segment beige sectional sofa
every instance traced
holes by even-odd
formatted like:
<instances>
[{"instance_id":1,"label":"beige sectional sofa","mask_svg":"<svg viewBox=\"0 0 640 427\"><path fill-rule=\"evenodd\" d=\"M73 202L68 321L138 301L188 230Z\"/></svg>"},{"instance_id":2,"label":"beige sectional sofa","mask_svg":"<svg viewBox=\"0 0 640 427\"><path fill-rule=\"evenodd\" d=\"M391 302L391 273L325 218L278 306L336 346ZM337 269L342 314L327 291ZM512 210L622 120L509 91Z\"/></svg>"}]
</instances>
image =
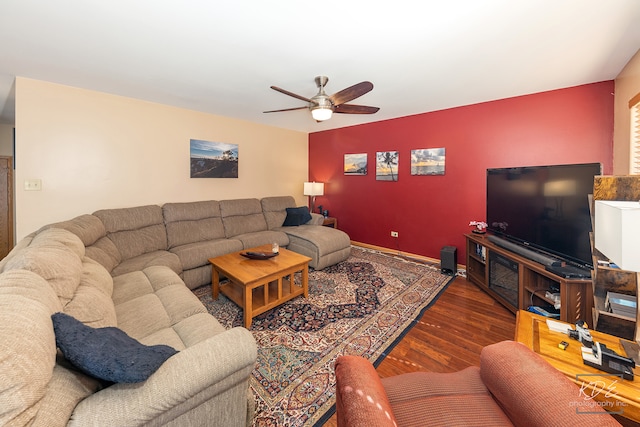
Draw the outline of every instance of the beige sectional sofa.
<instances>
[{"instance_id":1,"label":"beige sectional sofa","mask_svg":"<svg viewBox=\"0 0 640 427\"><path fill-rule=\"evenodd\" d=\"M0 425L62 426L207 425L242 426L250 423L253 413L253 398L248 395L248 380L257 358L256 344L250 332L243 328L224 329L189 290L212 281L208 258L258 245L275 242L312 257L311 267L320 269L347 258L350 251L349 237L339 230L318 226L323 218L314 214L311 223L297 227L282 227L287 207L296 207L292 197L267 198L166 204L103 210L46 226L24 238L0 264ZM144 382L112 384L82 373L63 358L56 344L51 315L63 312L94 328L117 327L145 345L165 344L179 350Z\"/></svg>"},{"instance_id":2,"label":"beige sectional sofa","mask_svg":"<svg viewBox=\"0 0 640 427\"><path fill-rule=\"evenodd\" d=\"M228 253L266 244L274 243L313 258L309 265L316 269L321 269L346 259L350 253L350 240L348 234L336 229L321 226L324 217L314 213L310 222L301 226L283 227L288 208L296 208L294 197L280 196L260 199L240 199L216 201L202 201L101 210L92 214L104 224L105 233L90 244L99 248L104 262L99 260L114 275L137 270L152 265L166 265L178 274L190 289L211 283L211 266L207 259ZM66 222L50 225L65 228L70 225Z\"/></svg>"}]
</instances>

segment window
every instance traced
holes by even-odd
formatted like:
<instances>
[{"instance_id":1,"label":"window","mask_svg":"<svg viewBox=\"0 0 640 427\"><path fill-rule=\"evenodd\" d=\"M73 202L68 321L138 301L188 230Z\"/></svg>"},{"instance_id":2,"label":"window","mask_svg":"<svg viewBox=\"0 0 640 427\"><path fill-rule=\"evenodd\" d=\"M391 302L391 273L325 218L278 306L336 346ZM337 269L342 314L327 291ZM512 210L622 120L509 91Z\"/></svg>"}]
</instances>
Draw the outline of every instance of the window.
<instances>
[{"instance_id":1,"label":"window","mask_svg":"<svg viewBox=\"0 0 640 427\"><path fill-rule=\"evenodd\" d=\"M631 99L629 103L631 123L630 136L630 174L640 174L640 93Z\"/></svg>"}]
</instances>

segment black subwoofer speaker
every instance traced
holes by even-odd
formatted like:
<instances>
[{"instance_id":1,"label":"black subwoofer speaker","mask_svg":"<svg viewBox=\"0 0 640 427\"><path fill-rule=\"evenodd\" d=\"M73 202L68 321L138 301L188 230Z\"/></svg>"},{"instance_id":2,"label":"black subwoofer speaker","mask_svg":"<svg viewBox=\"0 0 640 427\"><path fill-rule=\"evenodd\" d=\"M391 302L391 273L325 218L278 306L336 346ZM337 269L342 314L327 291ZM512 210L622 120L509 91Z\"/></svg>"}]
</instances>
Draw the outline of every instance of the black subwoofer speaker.
<instances>
[{"instance_id":1,"label":"black subwoofer speaker","mask_svg":"<svg viewBox=\"0 0 640 427\"><path fill-rule=\"evenodd\" d=\"M444 274L455 275L457 272L457 248L452 246L443 246L440 253L441 259L441 272Z\"/></svg>"}]
</instances>

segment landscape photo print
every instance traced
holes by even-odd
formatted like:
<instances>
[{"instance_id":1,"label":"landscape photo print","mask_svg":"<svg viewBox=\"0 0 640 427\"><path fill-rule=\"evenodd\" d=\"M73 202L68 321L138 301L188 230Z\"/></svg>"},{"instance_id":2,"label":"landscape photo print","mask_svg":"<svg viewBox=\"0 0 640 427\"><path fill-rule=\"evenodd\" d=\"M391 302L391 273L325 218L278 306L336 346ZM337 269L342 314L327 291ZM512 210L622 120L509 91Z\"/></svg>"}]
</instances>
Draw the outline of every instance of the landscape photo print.
<instances>
[{"instance_id":1,"label":"landscape photo print","mask_svg":"<svg viewBox=\"0 0 640 427\"><path fill-rule=\"evenodd\" d=\"M238 178L238 145L218 142L212 142L194 139L190 139L190 178Z\"/></svg>"},{"instance_id":2,"label":"landscape photo print","mask_svg":"<svg viewBox=\"0 0 640 427\"><path fill-rule=\"evenodd\" d=\"M417 149L411 151L411 175L445 175L445 148L433 148L431 149Z\"/></svg>"}]
</instances>

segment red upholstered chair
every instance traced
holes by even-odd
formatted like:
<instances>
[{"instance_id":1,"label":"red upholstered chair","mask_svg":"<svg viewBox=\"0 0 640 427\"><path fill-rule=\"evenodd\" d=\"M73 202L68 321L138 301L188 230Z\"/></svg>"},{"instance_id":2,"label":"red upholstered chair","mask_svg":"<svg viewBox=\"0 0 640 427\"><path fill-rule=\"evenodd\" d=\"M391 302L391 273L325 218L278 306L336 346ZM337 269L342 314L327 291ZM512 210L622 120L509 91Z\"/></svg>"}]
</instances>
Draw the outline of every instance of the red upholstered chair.
<instances>
[{"instance_id":1,"label":"red upholstered chair","mask_svg":"<svg viewBox=\"0 0 640 427\"><path fill-rule=\"evenodd\" d=\"M456 373L440 373L416 372L380 379L370 361L358 356L340 356L335 363L337 423L339 427L426 426L585 426L621 426L618 422L598 405L590 406L588 414L577 412L578 404L585 398L580 395L579 387L535 353L518 342L504 341L482 349L480 367L470 367Z\"/></svg>"}]
</instances>

